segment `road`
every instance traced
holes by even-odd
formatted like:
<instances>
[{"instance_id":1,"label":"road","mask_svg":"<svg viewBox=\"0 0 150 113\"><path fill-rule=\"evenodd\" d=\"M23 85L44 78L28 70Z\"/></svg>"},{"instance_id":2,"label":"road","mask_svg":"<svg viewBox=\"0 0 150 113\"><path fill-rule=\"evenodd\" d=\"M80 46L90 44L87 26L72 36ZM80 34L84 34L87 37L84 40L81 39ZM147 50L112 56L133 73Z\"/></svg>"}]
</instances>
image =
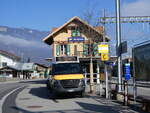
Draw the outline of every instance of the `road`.
<instances>
[{"instance_id":1,"label":"road","mask_svg":"<svg viewBox=\"0 0 150 113\"><path fill-rule=\"evenodd\" d=\"M111 100L107 100L96 95L92 95L88 94L83 98L80 97L76 95L69 95L71 94L65 95L58 95L60 96L53 95L53 93L46 88L45 80L39 80L37 81L31 81L15 83L4 84L0 85L1 90L3 91L0 91L0 95L2 95L1 99L7 95L11 88L11 91L15 88L21 87L23 88L20 88L16 90L6 98L3 104L2 109L3 113L118 113L122 112L125 113L129 112L136 113L140 112L135 109L120 105L120 103ZM24 87L21 86L26 86Z\"/></svg>"},{"instance_id":2,"label":"road","mask_svg":"<svg viewBox=\"0 0 150 113\"><path fill-rule=\"evenodd\" d=\"M16 96L18 93L29 85L29 83L34 82L33 80L27 80L29 81L25 80L27 81L16 81L4 82L0 82L0 113L3 111L3 113L10 113L12 112L12 110L10 106L8 105L15 105L15 102ZM13 109L14 113L18 113L16 112L18 111L14 110ZM9 112L10 110L11 112Z\"/></svg>"},{"instance_id":3,"label":"road","mask_svg":"<svg viewBox=\"0 0 150 113\"><path fill-rule=\"evenodd\" d=\"M4 104L6 99L11 93L12 91L12 93L16 90L20 88L23 88L27 86L28 85L24 83L14 82L2 82L4 83L0 83L0 113L2 112L2 110L3 104Z\"/></svg>"}]
</instances>

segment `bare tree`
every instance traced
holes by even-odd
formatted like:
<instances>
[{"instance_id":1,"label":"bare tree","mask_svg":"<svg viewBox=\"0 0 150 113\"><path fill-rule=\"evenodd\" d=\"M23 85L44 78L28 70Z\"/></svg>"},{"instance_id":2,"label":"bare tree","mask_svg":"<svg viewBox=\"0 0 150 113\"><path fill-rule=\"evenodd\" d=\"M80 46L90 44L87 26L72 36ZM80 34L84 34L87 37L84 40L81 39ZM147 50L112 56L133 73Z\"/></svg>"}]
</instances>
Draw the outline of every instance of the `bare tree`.
<instances>
[{"instance_id":1,"label":"bare tree","mask_svg":"<svg viewBox=\"0 0 150 113\"><path fill-rule=\"evenodd\" d=\"M95 9L88 9L83 15L83 20L89 24L89 26L85 25L79 26L81 32L85 34L88 38L89 36L88 44L89 42L90 62L90 92L93 93L94 91L94 87L93 72L93 56L94 58L93 53L93 44L96 44L103 41L103 34L104 36L103 31L104 31L102 25L100 28L99 24L100 26L98 19L99 21L98 17L99 19L99 15L97 15L95 11L93 10ZM98 29L99 27L99 31Z\"/></svg>"}]
</instances>

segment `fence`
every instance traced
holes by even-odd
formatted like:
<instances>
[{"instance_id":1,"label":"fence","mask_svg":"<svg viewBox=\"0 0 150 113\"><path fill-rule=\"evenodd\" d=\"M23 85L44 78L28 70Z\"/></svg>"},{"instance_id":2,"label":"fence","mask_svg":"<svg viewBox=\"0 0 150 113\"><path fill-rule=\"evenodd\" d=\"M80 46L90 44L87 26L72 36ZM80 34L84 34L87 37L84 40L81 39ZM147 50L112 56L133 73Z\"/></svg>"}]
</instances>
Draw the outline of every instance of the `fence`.
<instances>
[{"instance_id":1,"label":"fence","mask_svg":"<svg viewBox=\"0 0 150 113\"><path fill-rule=\"evenodd\" d=\"M134 90L135 90L135 94L136 92L135 96L139 96L141 95L145 96L149 96L150 92L150 82L144 81L136 81L135 86L136 86L135 89L134 89L133 79L131 78L128 82L127 86L128 88L128 93L129 95L133 95L134 97ZM96 93L105 95L105 80L100 80L100 78L96 75L99 73L93 73L94 85L94 89ZM118 78L116 77L109 77L109 86L108 90L109 88L109 94L112 90L116 90L117 92L117 86L119 85L118 82ZM87 86L88 87L89 87L88 84L89 86L90 80L90 73L85 73L85 82ZM122 90L124 93L124 84L120 84L122 85ZM125 79L121 80L124 81L124 80ZM98 81L100 82L97 82Z\"/></svg>"},{"instance_id":2,"label":"fence","mask_svg":"<svg viewBox=\"0 0 150 113\"><path fill-rule=\"evenodd\" d=\"M13 81L20 80L20 78L14 78L3 75L0 75L0 82Z\"/></svg>"}]
</instances>

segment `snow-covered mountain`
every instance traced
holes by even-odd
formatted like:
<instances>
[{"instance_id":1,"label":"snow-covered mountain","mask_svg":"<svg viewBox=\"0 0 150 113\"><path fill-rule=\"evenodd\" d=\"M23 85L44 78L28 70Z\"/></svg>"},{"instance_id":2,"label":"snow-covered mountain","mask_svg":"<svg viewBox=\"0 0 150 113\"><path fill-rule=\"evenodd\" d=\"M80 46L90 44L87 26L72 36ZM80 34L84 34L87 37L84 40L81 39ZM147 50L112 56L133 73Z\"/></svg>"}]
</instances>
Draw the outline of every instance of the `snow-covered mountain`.
<instances>
[{"instance_id":1,"label":"snow-covered mountain","mask_svg":"<svg viewBox=\"0 0 150 113\"><path fill-rule=\"evenodd\" d=\"M0 49L3 50L16 54L18 56L20 56L25 62L29 57L31 61L44 64L49 64L43 59L50 57L51 57L51 47L42 42L42 39L46 36L47 36L49 32L45 31L41 31L32 29L24 28L13 28L5 26L0 26Z\"/></svg>"}]
</instances>

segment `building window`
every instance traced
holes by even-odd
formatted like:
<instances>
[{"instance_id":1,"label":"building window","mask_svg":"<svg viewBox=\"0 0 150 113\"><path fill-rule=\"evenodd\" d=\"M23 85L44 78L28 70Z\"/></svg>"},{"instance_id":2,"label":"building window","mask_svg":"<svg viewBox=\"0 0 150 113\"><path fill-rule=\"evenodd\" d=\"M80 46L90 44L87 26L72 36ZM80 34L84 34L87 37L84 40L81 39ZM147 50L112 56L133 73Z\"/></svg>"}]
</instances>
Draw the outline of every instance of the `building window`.
<instances>
[{"instance_id":1,"label":"building window","mask_svg":"<svg viewBox=\"0 0 150 113\"><path fill-rule=\"evenodd\" d=\"M64 44L60 44L62 45L56 45L56 55L59 56L60 55L65 56L70 55L70 45Z\"/></svg>"},{"instance_id":2,"label":"building window","mask_svg":"<svg viewBox=\"0 0 150 113\"><path fill-rule=\"evenodd\" d=\"M88 44L83 44L83 55L85 56L89 56L90 54L90 45Z\"/></svg>"},{"instance_id":3,"label":"building window","mask_svg":"<svg viewBox=\"0 0 150 113\"><path fill-rule=\"evenodd\" d=\"M6 67L7 66L7 62L2 62L2 67Z\"/></svg>"},{"instance_id":4,"label":"building window","mask_svg":"<svg viewBox=\"0 0 150 113\"><path fill-rule=\"evenodd\" d=\"M65 44L66 45L62 45L60 46L61 50L61 55L67 55L67 45Z\"/></svg>"},{"instance_id":5,"label":"building window","mask_svg":"<svg viewBox=\"0 0 150 113\"><path fill-rule=\"evenodd\" d=\"M78 31L80 30L72 30L72 37L79 36L81 36L80 32Z\"/></svg>"}]
</instances>

